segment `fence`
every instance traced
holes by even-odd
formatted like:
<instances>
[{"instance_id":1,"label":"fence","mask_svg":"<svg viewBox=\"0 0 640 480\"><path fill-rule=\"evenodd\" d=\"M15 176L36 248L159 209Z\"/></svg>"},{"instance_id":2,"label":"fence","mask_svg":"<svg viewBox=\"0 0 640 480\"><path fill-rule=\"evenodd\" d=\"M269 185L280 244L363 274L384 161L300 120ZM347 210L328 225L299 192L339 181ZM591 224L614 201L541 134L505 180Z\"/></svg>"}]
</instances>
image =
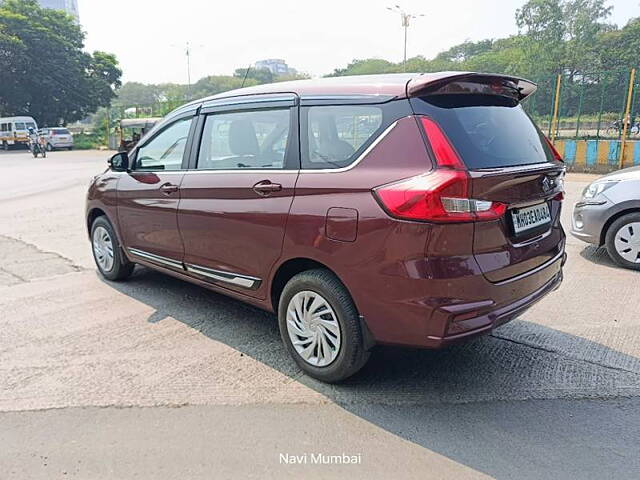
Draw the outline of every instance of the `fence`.
<instances>
[{"instance_id":1,"label":"fence","mask_svg":"<svg viewBox=\"0 0 640 480\"><path fill-rule=\"evenodd\" d=\"M635 67L630 69L588 73L576 72L545 78L538 81L538 92L525 102L525 108L558 148L563 152L569 166L598 170L610 170L640 163L640 131L640 124L636 120L639 108L639 100L638 95L640 84Z\"/></svg>"}]
</instances>

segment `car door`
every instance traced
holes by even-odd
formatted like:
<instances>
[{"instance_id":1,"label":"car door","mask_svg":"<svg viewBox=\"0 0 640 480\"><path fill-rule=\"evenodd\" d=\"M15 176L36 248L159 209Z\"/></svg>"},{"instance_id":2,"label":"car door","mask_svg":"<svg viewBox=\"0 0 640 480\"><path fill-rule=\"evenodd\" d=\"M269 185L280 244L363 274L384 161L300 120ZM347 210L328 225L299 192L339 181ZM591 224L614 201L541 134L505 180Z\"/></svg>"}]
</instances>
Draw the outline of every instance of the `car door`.
<instances>
[{"instance_id":1,"label":"car door","mask_svg":"<svg viewBox=\"0 0 640 480\"><path fill-rule=\"evenodd\" d=\"M241 97L221 103L205 105L199 121L198 139L193 148L190 167L181 183L178 222L185 249L184 264L191 275L219 286L259 298L266 298L266 288L263 281L281 254L286 221L292 202L299 169L298 125L297 98L294 94Z\"/></svg>"},{"instance_id":2,"label":"car door","mask_svg":"<svg viewBox=\"0 0 640 480\"><path fill-rule=\"evenodd\" d=\"M132 168L119 179L118 186L117 208L119 224L125 246L132 257L170 268L182 270L183 244L178 230L177 219L177 210L180 197L180 187L184 174L190 143L190 135L196 122L193 112L167 122L135 149L131 161Z\"/></svg>"}]
</instances>

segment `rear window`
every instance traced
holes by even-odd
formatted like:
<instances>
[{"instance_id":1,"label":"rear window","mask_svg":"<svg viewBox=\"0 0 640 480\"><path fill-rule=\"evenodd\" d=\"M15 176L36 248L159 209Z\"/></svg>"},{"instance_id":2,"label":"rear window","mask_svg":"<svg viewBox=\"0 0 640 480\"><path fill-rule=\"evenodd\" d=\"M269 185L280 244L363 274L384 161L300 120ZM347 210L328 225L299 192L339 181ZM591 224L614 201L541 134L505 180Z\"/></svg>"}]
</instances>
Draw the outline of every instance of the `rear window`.
<instances>
[{"instance_id":1,"label":"rear window","mask_svg":"<svg viewBox=\"0 0 640 480\"><path fill-rule=\"evenodd\" d=\"M51 129L51 133L54 135L69 135L70 133L68 129L60 128L56 129Z\"/></svg>"},{"instance_id":2,"label":"rear window","mask_svg":"<svg viewBox=\"0 0 640 480\"><path fill-rule=\"evenodd\" d=\"M553 157L541 133L516 100L505 96L478 94L453 94L443 93L411 100L416 112L429 115L439 124L449 138L469 169L493 168L534 164L553 161Z\"/></svg>"},{"instance_id":3,"label":"rear window","mask_svg":"<svg viewBox=\"0 0 640 480\"><path fill-rule=\"evenodd\" d=\"M377 106L368 106L347 105L343 106L317 106L309 107L305 112L307 129L306 146L303 150L302 165L304 169L321 169L345 167L352 163L360 154L381 129L383 118L382 108Z\"/></svg>"}]
</instances>

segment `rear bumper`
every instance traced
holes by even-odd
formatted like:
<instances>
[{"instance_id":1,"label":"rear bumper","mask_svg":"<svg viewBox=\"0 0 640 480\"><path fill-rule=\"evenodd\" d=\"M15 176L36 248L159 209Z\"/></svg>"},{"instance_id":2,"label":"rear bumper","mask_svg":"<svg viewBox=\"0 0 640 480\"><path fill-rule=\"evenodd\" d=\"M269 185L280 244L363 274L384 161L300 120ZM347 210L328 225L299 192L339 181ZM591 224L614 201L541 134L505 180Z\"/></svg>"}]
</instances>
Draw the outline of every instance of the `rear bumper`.
<instances>
[{"instance_id":1,"label":"rear bumper","mask_svg":"<svg viewBox=\"0 0 640 480\"><path fill-rule=\"evenodd\" d=\"M543 264L521 276L499 283L492 283L486 280L481 272L465 278L465 282L456 284L452 281L443 282L431 279L413 280L431 294L426 297L418 298L412 296L410 302L405 301L395 302L394 316L381 317L374 312L369 315L364 311L364 318L377 343L435 349L440 348L491 332L495 328L516 318L549 293L558 288L563 278L562 268L566 260L566 254L562 247L559 253ZM438 292L438 285L442 286Z\"/></svg>"},{"instance_id":2,"label":"rear bumper","mask_svg":"<svg viewBox=\"0 0 640 480\"><path fill-rule=\"evenodd\" d=\"M427 346L431 348L442 348L454 344L466 341L475 337L490 333L495 328L509 322L522 314L545 296L558 288L562 282L563 278L563 273L561 269L549 282L536 291L512 303L485 314L476 317L451 324L448 334L443 337L439 337L431 336L427 337ZM461 333L454 333L459 330Z\"/></svg>"},{"instance_id":3,"label":"rear bumper","mask_svg":"<svg viewBox=\"0 0 640 480\"><path fill-rule=\"evenodd\" d=\"M66 148L73 147L73 142L49 142L50 145L54 148Z\"/></svg>"}]
</instances>

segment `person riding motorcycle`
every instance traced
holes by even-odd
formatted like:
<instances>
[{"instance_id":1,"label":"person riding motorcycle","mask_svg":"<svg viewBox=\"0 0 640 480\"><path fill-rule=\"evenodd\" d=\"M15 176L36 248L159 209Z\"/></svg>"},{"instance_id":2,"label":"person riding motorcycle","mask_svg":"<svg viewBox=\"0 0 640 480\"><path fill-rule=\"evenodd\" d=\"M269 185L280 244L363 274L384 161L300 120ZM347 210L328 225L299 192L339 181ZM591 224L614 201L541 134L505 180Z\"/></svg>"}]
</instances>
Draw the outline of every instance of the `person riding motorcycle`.
<instances>
[{"instance_id":1,"label":"person riding motorcycle","mask_svg":"<svg viewBox=\"0 0 640 480\"><path fill-rule=\"evenodd\" d=\"M29 148L34 156L35 157L39 153L46 157L46 151L41 138L37 131L32 127L28 128L29 144Z\"/></svg>"}]
</instances>

